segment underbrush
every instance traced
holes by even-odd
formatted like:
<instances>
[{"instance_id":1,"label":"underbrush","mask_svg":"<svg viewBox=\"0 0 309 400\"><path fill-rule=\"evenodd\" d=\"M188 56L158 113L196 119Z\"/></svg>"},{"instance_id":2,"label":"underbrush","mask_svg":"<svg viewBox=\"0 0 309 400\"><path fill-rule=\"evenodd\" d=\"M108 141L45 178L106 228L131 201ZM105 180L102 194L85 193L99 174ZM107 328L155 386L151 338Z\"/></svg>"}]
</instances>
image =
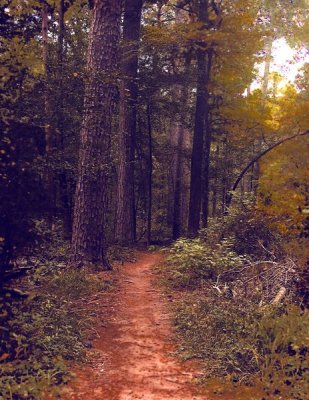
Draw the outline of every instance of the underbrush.
<instances>
[{"instance_id":1,"label":"underbrush","mask_svg":"<svg viewBox=\"0 0 309 400\"><path fill-rule=\"evenodd\" d=\"M229 237L223 235L222 225L215 231L202 232L198 239L181 239L175 242L170 249L170 254L163 267L167 289L181 292L181 300L176 302L175 311L175 326L179 344L179 354L186 359L191 358L199 359L203 368L203 380L219 378L237 385L250 385L263 387L263 398L305 400L308 395L308 363L306 359L309 347L308 339L309 323L309 314L297 289L301 274L294 260L282 256L281 248L277 250L267 227L255 231L255 238L261 246L258 260L249 236L245 244L239 228L231 229L232 223L228 231L238 233ZM259 220L256 226L262 226L263 221ZM248 227L244 226L244 231L250 231ZM248 253L242 252L246 246ZM248 223L252 223L251 219L247 218ZM267 237L262 237L266 231Z\"/></svg>"},{"instance_id":2,"label":"underbrush","mask_svg":"<svg viewBox=\"0 0 309 400\"><path fill-rule=\"evenodd\" d=\"M307 311L301 310L298 306L282 307L278 309L260 310L249 302L244 301L240 303L221 299L217 300L207 297L203 297L195 293L180 303L175 311L175 324L180 344L179 353L185 360L193 358L201 360L203 368L203 379L207 382L207 378L220 377L236 384L263 385L266 395L288 396L282 398L292 398L296 400L305 400L308 393L306 386L308 379L308 362L306 358L309 346L308 340L309 316Z\"/></svg>"},{"instance_id":3,"label":"underbrush","mask_svg":"<svg viewBox=\"0 0 309 400\"><path fill-rule=\"evenodd\" d=\"M88 298L98 292L110 290L112 283L89 273L84 270L70 269L65 264L65 254L58 253L59 246L64 247L63 243L51 242L49 247L44 243L46 252L40 247L41 252L39 256L33 256L34 267L20 283L23 290L27 290L27 297L21 296L13 290L4 292L0 297L0 399L7 400L33 400L43 398L44 393L56 393L59 385L67 382L70 377L67 368L68 361L83 361L86 357L86 348L89 344L88 336L91 320L84 305Z\"/></svg>"},{"instance_id":4,"label":"underbrush","mask_svg":"<svg viewBox=\"0 0 309 400\"><path fill-rule=\"evenodd\" d=\"M108 258L111 263L120 263L122 264L126 262L134 262L135 260L135 252L134 248L121 246L119 245L110 245L108 249Z\"/></svg>"},{"instance_id":5,"label":"underbrush","mask_svg":"<svg viewBox=\"0 0 309 400\"><path fill-rule=\"evenodd\" d=\"M215 244L205 242L202 238L190 239L181 238L171 246L170 255L167 260L168 270L168 282L171 287L176 288L180 288L193 289L202 286L208 280L214 280L218 275L227 271L233 268L238 268L242 266L247 257L238 254L232 250L232 245L231 240L223 240L222 242Z\"/></svg>"},{"instance_id":6,"label":"underbrush","mask_svg":"<svg viewBox=\"0 0 309 400\"><path fill-rule=\"evenodd\" d=\"M247 304L234 304L226 299L215 299L194 293L179 304L176 310L175 319L175 324L181 339L182 346L180 350L183 358L198 358L204 361L204 369L205 377L220 376L227 376L234 381L238 381L246 377L250 379L258 372L258 361L255 357L255 348L249 345L248 338L250 336L257 313Z\"/></svg>"}]
</instances>

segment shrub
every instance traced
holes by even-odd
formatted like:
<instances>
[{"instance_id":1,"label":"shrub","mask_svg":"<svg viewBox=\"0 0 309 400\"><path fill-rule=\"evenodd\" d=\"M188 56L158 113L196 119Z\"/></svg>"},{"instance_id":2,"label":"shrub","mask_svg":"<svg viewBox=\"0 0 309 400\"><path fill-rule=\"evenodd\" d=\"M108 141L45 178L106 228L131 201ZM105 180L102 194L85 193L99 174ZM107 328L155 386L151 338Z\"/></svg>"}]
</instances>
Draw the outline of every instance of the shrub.
<instances>
[{"instance_id":1,"label":"shrub","mask_svg":"<svg viewBox=\"0 0 309 400\"><path fill-rule=\"evenodd\" d=\"M231 248L233 244L228 239L224 240L220 243L211 246L200 238L195 239L179 239L173 244L170 250L170 254L167 260L167 266L169 267L170 275L169 283L174 287L197 288L205 280L211 279L214 280L220 274L230 269L239 267L245 262L246 257L237 255Z\"/></svg>"},{"instance_id":2,"label":"shrub","mask_svg":"<svg viewBox=\"0 0 309 400\"><path fill-rule=\"evenodd\" d=\"M290 305L282 310L274 309L264 315L257 323L254 332L254 338L258 350L259 358L259 367L262 381L266 386L269 392L275 392L283 396L297 400L304 400L308 394L309 370L308 362L309 340L308 336L309 328L309 315L308 310L303 310L299 307L295 305Z\"/></svg>"},{"instance_id":3,"label":"shrub","mask_svg":"<svg viewBox=\"0 0 309 400\"><path fill-rule=\"evenodd\" d=\"M62 307L58 309L55 302L45 298L34 298L25 300L13 300L7 297L0 300L2 308L0 349L1 349L0 398L5 400L14 399L37 399L41 391L66 380L68 376L59 352L65 348L64 340L71 345L70 335L66 336L66 332L71 326L72 319L67 321L68 314ZM62 324L62 331L59 336L58 323ZM77 352L73 345L73 354ZM58 315L54 322L55 314ZM70 352L68 347L66 353Z\"/></svg>"},{"instance_id":4,"label":"shrub","mask_svg":"<svg viewBox=\"0 0 309 400\"><path fill-rule=\"evenodd\" d=\"M109 246L108 251L108 258L111 262L115 262L123 264L123 263L127 262L131 262L135 260L134 251L134 249L129 247L125 247L118 245L113 245Z\"/></svg>"},{"instance_id":5,"label":"shrub","mask_svg":"<svg viewBox=\"0 0 309 400\"><path fill-rule=\"evenodd\" d=\"M256 357L256 347L249 339L252 333L252 328L258 313L250 304L246 303L240 304L226 300L195 297L180 304L176 311L176 316L175 320L176 328L181 340L181 354L186 358L194 357L202 360L204 365L204 377L218 376L227 376L235 382L241 380L251 381L258 372L258 363Z\"/></svg>"},{"instance_id":6,"label":"shrub","mask_svg":"<svg viewBox=\"0 0 309 400\"><path fill-rule=\"evenodd\" d=\"M105 281L100 281L94 277L88 274L84 269L80 269L72 268L73 269L60 270L56 276L48 280L43 289L48 293L52 293L58 298L62 298L68 300L74 300L91 295L92 293L108 289L109 284Z\"/></svg>"},{"instance_id":7,"label":"shrub","mask_svg":"<svg viewBox=\"0 0 309 400\"><path fill-rule=\"evenodd\" d=\"M200 232L201 236L209 243L218 243L224 238L233 239L233 244L232 248L237 254L248 255L254 259L258 260L267 259L271 256L279 259L283 254L283 237L278 231L274 229L274 218L266 215L258 209L253 198L249 195L242 197L235 193L233 197L234 199L229 209L227 214L219 218L210 218L208 227Z\"/></svg>"},{"instance_id":8,"label":"shrub","mask_svg":"<svg viewBox=\"0 0 309 400\"><path fill-rule=\"evenodd\" d=\"M235 216L229 224L226 224L223 233L234 238L233 250L239 254L246 254L258 260L264 259L268 259L271 255L277 258L282 256L281 236L271 229L271 221L257 211L247 211Z\"/></svg>"},{"instance_id":9,"label":"shrub","mask_svg":"<svg viewBox=\"0 0 309 400\"><path fill-rule=\"evenodd\" d=\"M0 383L0 398L5 400L14 399L36 399L41 398L41 393L45 390L51 391L54 386L67 381L68 375L65 365L65 360L83 360L85 356L85 348L84 344L89 323L89 317L79 308L79 300L102 289L107 289L109 285L103 284L93 277L88 275L82 270L55 270L56 274L55 278L46 277L42 280L39 293L31 295L26 299L13 299L8 293L0 299L1 308L0 321L1 338L0 343L0 360L1 364Z\"/></svg>"},{"instance_id":10,"label":"shrub","mask_svg":"<svg viewBox=\"0 0 309 400\"><path fill-rule=\"evenodd\" d=\"M305 361L309 346L308 339L309 322L308 313L301 308L302 299L296 297L296 285L299 279L298 266L291 258L279 258L281 246L276 246L275 239L264 220L260 220L245 209L246 221L239 214L226 217L231 226L224 226L214 222L207 231L201 231L198 239L180 239L172 245L165 269L168 287L182 290L182 300L175 309L175 325L180 344L179 351L184 358L196 358L201 360L205 378L213 378L220 377L233 383L244 383L262 387L263 399L278 397L286 399L303 400L307 398L308 365ZM249 251L250 255L242 254Z\"/></svg>"},{"instance_id":11,"label":"shrub","mask_svg":"<svg viewBox=\"0 0 309 400\"><path fill-rule=\"evenodd\" d=\"M46 391L47 388L56 394L55 385L66 382L67 378L67 375L63 361L60 359L50 359L46 357L39 361L38 361L36 357L31 356L26 360L20 360L7 364L1 365L0 384L0 398L4 400L36 400L41 398L42 393Z\"/></svg>"},{"instance_id":12,"label":"shrub","mask_svg":"<svg viewBox=\"0 0 309 400\"><path fill-rule=\"evenodd\" d=\"M224 377L233 382L239 382L253 384L262 384L265 391L265 396L277 394L286 398L292 398L296 400L305 400L307 395L308 370L308 363L306 359L309 347L308 338L309 320L308 313L302 310L297 306L290 306L286 308L262 310L249 302L237 302L225 299L213 299L194 295L178 305L175 315L175 325L180 341L180 354L185 358L196 358L202 361L205 378L216 377Z\"/></svg>"}]
</instances>

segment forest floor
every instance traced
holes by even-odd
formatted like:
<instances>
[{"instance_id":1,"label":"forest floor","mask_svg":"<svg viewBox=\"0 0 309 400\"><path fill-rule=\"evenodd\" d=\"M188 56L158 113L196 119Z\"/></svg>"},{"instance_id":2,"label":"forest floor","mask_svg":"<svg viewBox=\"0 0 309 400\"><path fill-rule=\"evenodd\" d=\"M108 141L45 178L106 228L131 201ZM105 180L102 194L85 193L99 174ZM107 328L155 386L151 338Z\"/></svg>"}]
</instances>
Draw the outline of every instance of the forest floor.
<instances>
[{"instance_id":1,"label":"forest floor","mask_svg":"<svg viewBox=\"0 0 309 400\"><path fill-rule=\"evenodd\" d=\"M190 382L197 374L196 366L189 362L183 362L172 355L175 348L172 340L173 334L168 303L170 299L154 284L155 274L154 266L162 259L162 255L155 253L138 252L136 261L119 266L116 271L117 279L116 289L97 298L97 307L98 313L94 320L94 329L96 335L91 352L97 354L90 366L86 364L73 370L75 377L64 390L62 398L66 400L131 400L135 399L154 400L206 400L205 396L197 393L197 388Z\"/></svg>"}]
</instances>

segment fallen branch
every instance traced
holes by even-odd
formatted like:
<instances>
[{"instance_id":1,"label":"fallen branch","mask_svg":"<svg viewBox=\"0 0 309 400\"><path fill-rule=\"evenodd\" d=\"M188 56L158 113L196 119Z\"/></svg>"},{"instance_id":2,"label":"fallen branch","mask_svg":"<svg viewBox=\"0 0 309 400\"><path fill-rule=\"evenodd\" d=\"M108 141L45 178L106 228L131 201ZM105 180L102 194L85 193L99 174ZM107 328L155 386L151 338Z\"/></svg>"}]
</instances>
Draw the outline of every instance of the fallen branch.
<instances>
[{"instance_id":1,"label":"fallen branch","mask_svg":"<svg viewBox=\"0 0 309 400\"><path fill-rule=\"evenodd\" d=\"M287 291L287 289L286 288L282 286L279 290L275 297L272 301L271 304L274 305L278 305L281 301L285 295Z\"/></svg>"},{"instance_id":2,"label":"fallen branch","mask_svg":"<svg viewBox=\"0 0 309 400\"><path fill-rule=\"evenodd\" d=\"M18 298L27 298L29 295L29 293L22 292L21 290L17 289L3 287L1 291L5 293L8 293L12 295L13 297Z\"/></svg>"}]
</instances>

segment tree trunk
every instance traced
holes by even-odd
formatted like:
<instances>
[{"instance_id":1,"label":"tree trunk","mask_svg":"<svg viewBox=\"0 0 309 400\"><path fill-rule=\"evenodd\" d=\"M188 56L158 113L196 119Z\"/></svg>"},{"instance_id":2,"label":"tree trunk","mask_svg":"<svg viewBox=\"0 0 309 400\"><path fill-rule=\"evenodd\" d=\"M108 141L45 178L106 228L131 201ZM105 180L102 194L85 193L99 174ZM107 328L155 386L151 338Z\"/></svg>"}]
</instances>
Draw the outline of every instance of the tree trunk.
<instances>
[{"instance_id":1,"label":"tree trunk","mask_svg":"<svg viewBox=\"0 0 309 400\"><path fill-rule=\"evenodd\" d=\"M75 198L75 202L72 245L72 261L76 264L84 264L88 262L102 265L106 268L111 268L106 258L106 249L104 224L107 204L106 203L108 177L109 173L110 152L113 112L115 108L118 50L120 31L121 1L115 0L97 0L94 4L87 58L87 74L85 90L84 112L81 136L78 177Z\"/></svg>"},{"instance_id":2,"label":"tree trunk","mask_svg":"<svg viewBox=\"0 0 309 400\"><path fill-rule=\"evenodd\" d=\"M228 170L225 159L226 161L228 157L228 148L230 147L227 139L227 135L224 136L222 143L222 160L224 160L223 164L223 168L221 182L221 214L224 215L226 211L226 204L228 189Z\"/></svg>"},{"instance_id":3,"label":"tree trunk","mask_svg":"<svg viewBox=\"0 0 309 400\"><path fill-rule=\"evenodd\" d=\"M123 36L122 63L121 68L122 78L120 90L119 141L119 162L118 175L117 198L116 227L116 239L119 243L124 244L133 243L136 239L135 203L134 194L134 170L135 148L136 126L136 107L138 92L138 86L136 81L138 64L138 52L140 35L141 13L143 0L127 0L125 3L124 15Z\"/></svg>"},{"instance_id":4,"label":"tree trunk","mask_svg":"<svg viewBox=\"0 0 309 400\"><path fill-rule=\"evenodd\" d=\"M64 133L64 102L63 93L64 89L63 84L64 49L65 24L64 21L64 0L60 0L58 8L58 30L57 63L57 84L58 88L57 103L57 114L58 148L60 150L62 157L59 161L61 166L58 178L59 180L61 202L63 207L64 229L65 238L70 239L72 227L72 214L68 183L66 171L63 165L64 161L63 157L65 152Z\"/></svg>"},{"instance_id":5,"label":"tree trunk","mask_svg":"<svg viewBox=\"0 0 309 400\"><path fill-rule=\"evenodd\" d=\"M269 37L265 45L265 61L263 79L263 83L262 92L264 99L267 97L269 82L270 67L271 63L272 51L272 41L273 41L272 37Z\"/></svg>"},{"instance_id":6,"label":"tree trunk","mask_svg":"<svg viewBox=\"0 0 309 400\"><path fill-rule=\"evenodd\" d=\"M185 82L175 84L172 89L172 95L176 104L177 110L171 122L169 140L172 154L169 171L168 211L168 222L172 229L172 235L173 239L179 238L186 230L186 226L188 218L189 201L188 197L189 193L189 175L188 166L186 162L186 155L190 146L190 133L188 129L185 125L185 117L182 105L186 105L188 100L188 89ZM184 52L180 45L176 50L174 65L175 74L182 74L187 75L189 71L190 59L188 58L184 59ZM176 24L183 24L189 22L189 12L181 8L183 2L178 0L175 12L175 20Z\"/></svg>"},{"instance_id":7,"label":"tree trunk","mask_svg":"<svg viewBox=\"0 0 309 400\"><path fill-rule=\"evenodd\" d=\"M152 183L153 167L153 163L152 159L153 155L152 132L151 117L151 112L149 104L147 107L147 114L148 136L148 177L147 181L148 185L148 195L147 218L147 241L148 247L151 243L152 221Z\"/></svg>"},{"instance_id":8,"label":"tree trunk","mask_svg":"<svg viewBox=\"0 0 309 400\"><path fill-rule=\"evenodd\" d=\"M172 135L171 139L174 143L170 143L174 146L173 149L174 153L172 161L172 197L170 200L172 204L172 236L174 240L180 237L181 231L181 203L182 181L181 155L183 144L183 138L184 130L182 124L180 120L174 122L174 126L172 128Z\"/></svg>"},{"instance_id":9,"label":"tree trunk","mask_svg":"<svg viewBox=\"0 0 309 400\"><path fill-rule=\"evenodd\" d=\"M190 185L190 158L189 156L191 148L191 131L187 127L183 125L182 128L183 129L182 136L182 151L180 155L181 190L180 207L180 213L181 235L187 235L187 227L189 212Z\"/></svg>"},{"instance_id":10,"label":"tree trunk","mask_svg":"<svg viewBox=\"0 0 309 400\"><path fill-rule=\"evenodd\" d=\"M189 209L188 234L191 236L196 236L200 227L201 200L202 198L202 164L203 160L204 134L205 119L206 97L206 75L207 71L206 56L206 50L202 48L203 44L199 44L199 48L197 50L197 88L195 112L193 143L191 162L190 198ZM198 13L200 22L206 22L208 17L208 0L200 0Z\"/></svg>"},{"instance_id":11,"label":"tree trunk","mask_svg":"<svg viewBox=\"0 0 309 400\"><path fill-rule=\"evenodd\" d=\"M205 100L205 152L203 184L202 214L202 224L203 228L206 228L208 223L209 209L209 190L210 184L209 182L210 178L209 174L210 166L211 144L212 140L211 121L209 102L209 95L208 86L210 82L210 77L212 65L213 50L211 47L207 52L207 70L206 79Z\"/></svg>"},{"instance_id":12,"label":"tree trunk","mask_svg":"<svg viewBox=\"0 0 309 400\"><path fill-rule=\"evenodd\" d=\"M216 170L214 178L212 196L212 216L214 219L217 215L217 204L218 198L217 200L218 190L218 163L220 152L220 148L219 144L217 144L216 149Z\"/></svg>"},{"instance_id":13,"label":"tree trunk","mask_svg":"<svg viewBox=\"0 0 309 400\"><path fill-rule=\"evenodd\" d=\"M179 238L186 231L185 227L188 219L189 200L190 170L187 161L187 153L189 152L190 144L190 133L185 125L181 115L177 113L170 129L170 134L169 143L172 150L171 160L169 169L169 182L168 205L168 221L172 228L172 235L173 239ZM178 85L173 91L174 98L182 104L186 101L187 97L185 88L180 88ZM178 96L177 94L177 90L179 90Z\"/></svg>"},{"instance_id":14,"label":"tree trunk","mask_svg":"<svg viewBox=\"0 0 309 400\"><path fill-rule=\"evenodd\" d=\"M42 21L42 51L44 70L44 106L45 122L44 120L45 128L45 155L47 166L44 179L45 183L45 189L47 201L48 215L48 220L51 230L53 226L53 217L55 216L56 200L55 182L52 163L52 159L54 155L55 145L55 139L52 127L52 113L51 94L49 88L50 74L49 57L48 34L48 5L44 2L42 5L41 15Z\"/></svg>"}]
</instances>

